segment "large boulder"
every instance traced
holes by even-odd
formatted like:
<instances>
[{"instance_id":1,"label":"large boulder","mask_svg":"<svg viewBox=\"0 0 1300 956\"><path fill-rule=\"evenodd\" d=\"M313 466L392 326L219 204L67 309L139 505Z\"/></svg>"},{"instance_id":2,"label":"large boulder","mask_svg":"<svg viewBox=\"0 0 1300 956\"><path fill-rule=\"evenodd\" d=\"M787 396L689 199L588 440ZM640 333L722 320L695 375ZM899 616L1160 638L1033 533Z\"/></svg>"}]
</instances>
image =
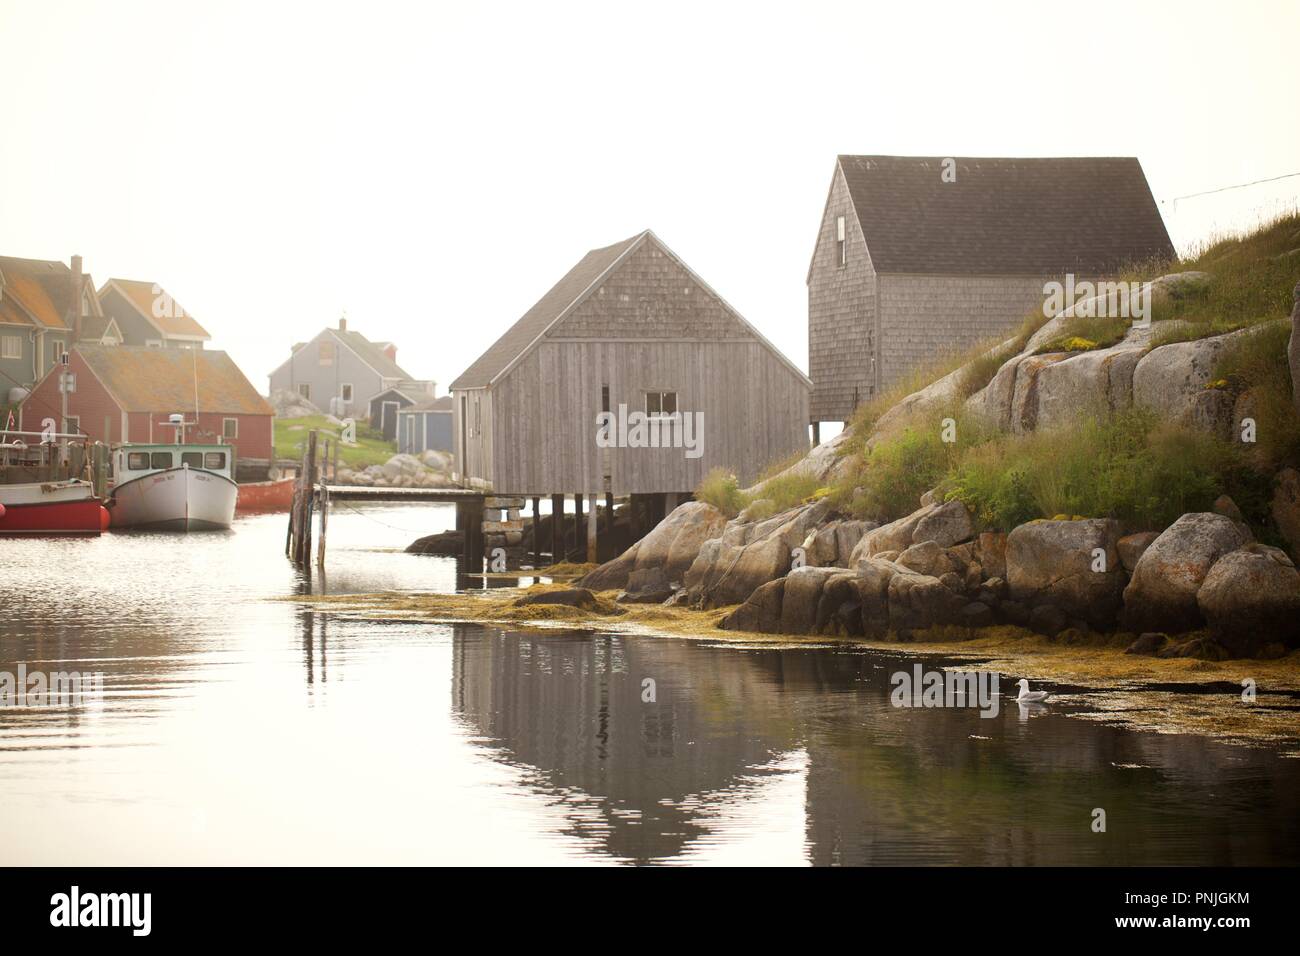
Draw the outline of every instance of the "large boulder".
<instances>
[{"instance_id":1,"label":"large boulder","mask_svg":"<svg viewBox=\"0 0 1300 956\"><path fill-rule=\"evenodd\" d=\"M749 528L727 527L720 538L705 544L685 575L684 582L690 593L691 603L710 608L744 602L757 587L787 574L792 565L795 548L801 547L809 532L825 519L830 507L824 500L790 511Z\"/></svg>"},{"instance_id":2,"label":"large boulder","mask_svg":"<svg viewBox=\"0 0 1300 956\"><path fill-rule=\"evenodd\" d=\"M618 557L589 572L577 583L594 590L607 590L627 587L629 577L633 571L659 568L669 581L680 581L698 555L703 543L721 534L727 520L722 512L706 502L690 501L677 507L646 536Z\"/></svg>"},{"instance_id":3,"label":"large boulder","mask_svg":"<svg viewBox=\"0 0 1300 956\"><path fill-rule=\"evenodd\" d=\"M1120 409L1131 403L1133 372L1144 353L1143 344L1127 339L1114 347L1075 354L1058 362L1043 366L1038 372L1033 398L1037 402L1031 416L1036 429L1066 424L1076 419L1080 413L1100 409Z\"/></svg>"},{"instance_id":4,"label":"large boulder","mask_svg":"<svg viewBox=\"0 0 1300 956\"><path fill-rule=\"evenodd\" d=\"M807 566L792 570L786 577L781 609L779 632L789 634L809 634L816 632L819 605L824 586L830 579L846 574L842 569L831 567L817 567Z\"/></svg>"},{"instance_id":5,"label":"large boulder","mask_svg":"<svg viewBox=\"0 0 1300 956\"><path fill-rule=\"evenodd\" d=\"M629 575L626 588L617 598L619 603L661 604L673 595L674 589L663 568L658 565L639 570L635 570Z\"/></svg>"},{"instance_id":6,"label":"large boulder","mask_svg":"<svg viewBox=\"0 0 1300 956\"><path fill-rule=\"evenodd\" d=\"M937 505L917 522L912 534L912 543L933 542L945 548L971 538L974 532L973 523L969 512L963 503L957 500L953 500Z\"/></svg>"},{"instance_id":7,"label":"large boulder","mask_svg":"<svg viewBox=\"0 0 1300 956\"><path fill-rule=\"evenodd\" d=\"M882 637L889 629L889 607L888 592L891 579L906 570L890 561L879 557L866 558L857 565L857 584L861 609L862 630L865 635L872 637Z\"/></svg>"},{"instance_id":8,"label":"large boulder","mask_svg":"<svg viewBox=\"0 0 1300 956\"><path fill-rule=\"evenodd\" d=\"M1282 550L1258 544L1251 544L1227 553L1215 561L1196 593L1196 601L1213 634L1223 646L1235 655L1250 655L1272 642L1280 642L1289 646L1300 644L1297 622L1300 618L1300 576L1290 558Z\"/></svg>"},{"instance_id":9,"label":"large boulder","mask_svg":"<svg viewBox=\"0 0 1300 956\"><path fill-rule=\"evenodd\" d=\"M1006 561L1007 579L1011 599L1031 608L1047 605L1059 608L1071 618L1080 618L1099 628L1112 627L1120 608L1124 585L1124 575L1117 547L1119 525L1112 519L1035 521L1015 528L1007 537Z\"/></svg>"},{"instance_id":10,"label":"large boulder","mask_svg":"<svg viewBox=\"0 0 1300 956\"><path fill-rule=\"evenodd\" d=\"M1133 397L1135 404L1157 411L1165 419L1203 428L1226 437L1231 430L1234 402L1232 394L1224 389L1207 388L1214 380L1215 367L1225 352L1239 343L1243 337L1253 335L1266 326L1258 325L1230 333L1191 341L1173 343L1153 349L1138 362L1133 374Z\"/></svg>"},{"instance_id":11,"label":"large boulder","mask_svg":"<svg viewBox=\"0 0 1300 956\"><path fill-rule=\"evenodd\" d=\"M1170 633L1194 629L1202 624L1202 614L1197 601L1197 593L1214 563L1225 554L1250 543L1250 532L1242 525L1218 514L1204 512L1185 514L1159 535L1142 554L1124 591L1124 618L1126 629L1136 632L1159 631Z\"/></svg>"},{"instance_id":12,"label":"large boulder","mask_svg":"<svg viewBox=\"0 0 1300 956\"><path fill-rule=\"evenodd\" d=\"M781 625L783 595L786 582L786 578L779 578L766 583L753 591L747 600L720 621L718 627L727 630L738 630L762 633L779 633Z\"/></svg>"},{"instance_id":13,"label":"large boulder","mask_svg":"<svg viewBox=\"0 0 1300 956\"><path fill-rule=\"evenodd\" d=\"M889 579L887 589L889 626L898 636L906 638L911 631L925 629L939 625L962 623L962 612L969 600L949 588L938 578L901 568Z\"/></svg>"},{"instance_id":14,"label":"large boulder","mask_svg":"<svg viewBox=\"0 0 1300 956\"><path fill-rule=\"evenodd\" d=\"M1159 536L1159 532L1138 532L1121 537L1117 542L1117 546L1121 562L1126 572L1130 574L1134 571L1138 562L1145 551Z\"/></svg>"},{"instance_id":15,"label":"large boulder","mask_svg":"<svg viewBox=\"0 0 1300 956\"><path fill-rule=\"evenodd\" d=\"M904 517L868 531L861 539L850 557L850 566L855 566L864 559L888 551L900 552L911 546L916 528L922 521L940 507L934 503L924 506Z\"/></svg>"}]
</instances>

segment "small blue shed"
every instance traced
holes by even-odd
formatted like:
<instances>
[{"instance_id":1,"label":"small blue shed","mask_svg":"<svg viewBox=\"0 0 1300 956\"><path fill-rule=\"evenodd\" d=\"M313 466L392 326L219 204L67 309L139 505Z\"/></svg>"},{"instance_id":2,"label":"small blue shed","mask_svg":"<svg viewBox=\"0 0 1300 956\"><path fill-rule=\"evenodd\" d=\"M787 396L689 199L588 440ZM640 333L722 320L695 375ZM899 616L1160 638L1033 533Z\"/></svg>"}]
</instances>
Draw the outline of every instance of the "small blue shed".
<instances>
[{"instance_id":1,"label":"small blue shed","mask_svg":"<svg viewBox=\"0 0 1300 956\"><path fill-rule=\"evenodd\" d=\"M452 453L454 447L453 424L453 402L451 396L444 396L434 400L411 405L397 410L397 437L399 452L417 455L428 449Z\"/></svg>"}]
</instances>

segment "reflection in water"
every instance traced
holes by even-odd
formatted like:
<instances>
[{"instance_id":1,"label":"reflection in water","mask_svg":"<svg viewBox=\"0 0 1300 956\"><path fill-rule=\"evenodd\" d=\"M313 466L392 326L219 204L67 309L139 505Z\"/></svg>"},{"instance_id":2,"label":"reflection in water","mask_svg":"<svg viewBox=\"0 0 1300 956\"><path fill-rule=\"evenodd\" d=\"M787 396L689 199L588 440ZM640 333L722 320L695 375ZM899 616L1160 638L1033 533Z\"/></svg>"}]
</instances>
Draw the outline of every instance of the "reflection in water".
<instances>
[{"instance_id":1,"label":"reflection in water","mask_svg":"<svg viewBox=\"0 0 1300 956\"><path fill-rule=\"evenodd\" d=\"M734 840L737 832L719 833L708 808L767 774L798 773L801 786L740 825L756 828L797 815L807 822L802 838L807 859L817 864L1201 864L1292 863L1300 859L1300 767L1273 754L1182 736L1139 734L1072 718L1069 707L1034 707L1032 715L1006 698L998 718L982 719L974 709L896 709L889 705L889 675L912 662L845 648L749 650L668 639L626 639L578 633L527 635L459 626L455 629L453 707L511 763L538 769L538 786L548 794L580 793L596 799L600 823L592 827L590 801L571 826L613 857L647 862L680 858L712 840ZM1107 833L1092 832L1092 810L1106 809ZM656 700L641 701L642 680L656 681Z\"/></svg>"},{"instance_id":2,"label":"reflection in water","mask_svg":"<svg viewBox=\"0 0 1300 956\"><path fill-rule=\"evenodd\" d=\"M1007 698L997 719L982 720L976 711L890 708L888 674L912 661L841 646L757 649L702 642L553 630L516 633L476 625L448 626L397 620L375 623L308 609L283 598L312 591L451 590L457 585L454 561L400 553L409 539L451 525L451 509L392 507L331 517L329 571L308 583L283 559L283 515L240 518L229 535L130 534L75 541L0 541L0 666L104 672L105 697L76 707L0 710L0 864L753 862L772 863L1296 863L1300 765L1269 751L1111 728L1070 715L1088 707L1086 694L1025 714ZM1089 830L1094 807L1107 810L1108 833Z\"/></svg>"}]
</instances>

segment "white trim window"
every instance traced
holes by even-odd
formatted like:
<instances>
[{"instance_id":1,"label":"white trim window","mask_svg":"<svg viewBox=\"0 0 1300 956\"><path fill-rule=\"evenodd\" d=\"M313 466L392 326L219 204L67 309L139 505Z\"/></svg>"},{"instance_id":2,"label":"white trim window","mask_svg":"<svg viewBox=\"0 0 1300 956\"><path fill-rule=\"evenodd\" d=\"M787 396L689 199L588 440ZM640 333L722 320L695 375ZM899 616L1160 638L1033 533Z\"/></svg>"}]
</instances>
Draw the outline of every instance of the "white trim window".
<instances>
[{"instance_id":1,"label":"white trim window","mask_svg":"<svg viewBox=\"0 0 1300 956\"><path fill-rule=\"evenodd\" d=\"M68 415L65 420L65 433L70 434L82 434L80 424L80 416Z\"/></svg>"},{"instance_id":2,"label":"white trim window","mask_svg":"<svg viewBox=\"0 0 1300 956\"><path fill-rule=\"evenodd\" d=\"M238 418L227 417L223 419L223 439L238 439Z\"/></svg>"},{"instance_id":3,"label":"white trim window","mask_svg":"<svg viewBox=\"0 0 1300 956\"><path fill-rule=\"evenodd\" d=\"M21 359L23 351L22 346L22 337L19 335L5 335L0 337L0 358L7 359Z\"/></svg>"},{"instance_id":4,"label":"white trim window","mask_svg":"<svg viewBox=\"0 0 1300 956\"><path fill-rule=\"evenodd\" d=\"M298 396L310 402L311 399L311 388L310 383L299 383L297 387Z\"/></svg>"},{"instance_id":5,"label":"white trim window","mask_svg":"<svg viewBox=\"0 0 1300 956\"><path fill-rule=\"evenodd\" d=\"M353 385L350 383L343 383L340 387L340 397L343 402L350 403L353 401Z\"/></svg>"},{"instance_id":6,"label":"white trim window","mask_svg":"<svg viewBox=\"0 0 1300 956\"><path fill-rule=\"evenodd\" d=\"M843 215L837 217L837 255L838 265L842 267L846 266L847 261L846 240L846 221Z\"/></svg>"}]
</instances>

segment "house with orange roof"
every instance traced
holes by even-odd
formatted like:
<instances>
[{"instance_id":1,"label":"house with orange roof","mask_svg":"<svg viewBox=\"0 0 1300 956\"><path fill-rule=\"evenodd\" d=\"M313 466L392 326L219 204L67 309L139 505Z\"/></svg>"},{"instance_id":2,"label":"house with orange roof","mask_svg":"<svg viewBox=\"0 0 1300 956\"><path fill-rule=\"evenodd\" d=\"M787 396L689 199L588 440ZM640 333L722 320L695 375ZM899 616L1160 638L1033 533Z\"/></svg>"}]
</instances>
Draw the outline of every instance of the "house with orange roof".
<instances>
[{"instance_id":1,"label":"house with orange roof","mask_svg":"<svg viewBox=\"0 0 1300 956\"><path fill-rule=\"evenodd\" d=\"M234 446L240 459L271 459L273 453L272 408L223 350L97 344L83 341L70 349L69 366L73 385L62 430L109 443L126 442L150 443L174 440L175 430L168 422L171 415L180 413L186 423L186 440L202 443L219 443ZM62 396L59 389L60 369L54 369L36 385L21 406L22 429L38 431L44 418L60 418Z\"/></svg>"},{"instance_id":2,"label":"house with orange roof","mask_svg":"<svg viewBox=\"0 0 1300 956\"><path fill-rule=\"evenodd\" d=\"M94 341L112 341L117 333L115 325L105 320L89 276L82 273L82 258L73 255L70 265L57 261L0 256L0 405L16 404L32 386L54 366L73 343L91 334Z\"/></svg>"},{"instance_id":3,"label":"house with orange roof","mask_svg":"<svg viewBox=\"0 0 1300 956\"><path fill-rule=\"evenodd\" d=\"M103 315L114 322L121 336L120 344L158 348L204 348L211 337L204 327L191 315L157 282L116 278L109 278L99 290L97 296Z\"/></svg>"}]
</instances>

